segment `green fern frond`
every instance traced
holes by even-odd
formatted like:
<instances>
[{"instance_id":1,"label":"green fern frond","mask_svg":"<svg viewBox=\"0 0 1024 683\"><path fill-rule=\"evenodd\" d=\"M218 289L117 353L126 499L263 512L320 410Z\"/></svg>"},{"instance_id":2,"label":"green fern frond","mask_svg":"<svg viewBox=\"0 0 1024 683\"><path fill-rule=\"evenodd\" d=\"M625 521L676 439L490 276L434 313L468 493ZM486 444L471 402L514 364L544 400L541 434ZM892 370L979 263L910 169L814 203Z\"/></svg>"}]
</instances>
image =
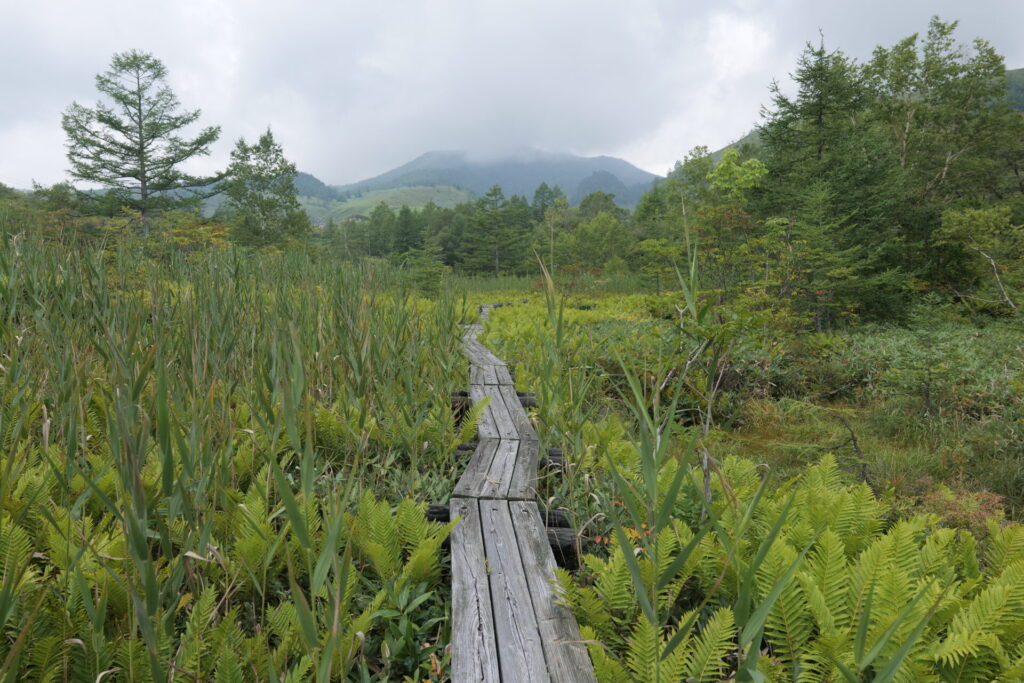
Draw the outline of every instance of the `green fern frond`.
<instances>
[{"instance_id":1,"label":"green fern frond","mask_svg":"<svg viewBox=\"0 0 1024 683\"><path fill-rule=\"evenodd\" d=\"M600 570L594 588L604 603L606 609L624 615L632 616L639 608L636 596L632 588L632 583L628 567L620 550L609 559Z\"/></svg>"},{"instance_id":2,"label":"green fern frond","mask_svg":"<svg viewBox=\"0 0 1024 683\"><path fill-rule=\"evenodd\" d=\"M244 683L245 679L240 658L236 651L228 649L223 649L218 656L215 675L214 679L214 683Z\"/></svg>"},{"instance_id":3,"label":"green fern frond","mask_svg":"<svg viewBox=\"0 0 1024 683\"><path fill-rule=\"evenodd\" d=\"M849 623L849 613L844 609L848 584L848 570L844 543L832 529L826 529L819 538L817 543L805 561L801 574L807 576L820 592L822 602L830 617L825 617L821 614L822 618L831 622L837 628L845 628Z\"/></svg>"},{"instance_id":4,"label":"green fern frond","mask_svg":"<svg viewBox=\"0 0 1024 683\"><path fill-rule=\"evenodd\" d=\"M701 630L700 634L690 646L686 663L686 674L697 681L717 681L727 665L724 658L735 646L736 631L734 616L729 608L721 608L715 612Z\"/></svg>"},{"instance_id":5,"label":"green fern frond","mask_svg":"<svg viewBox=\"0 0 1024 683\"><path fill-rule=\"evenodd\" d=\"M659 628L645 619L639 619L627 638L628 646L626 657L626 664L634 679L644 681L658 681L657 669L660 662L661 646L661 636Z\"/></svg>"},{"instance_id":6,"label":"green fern frond","mask_svg":"<svg viewBox=\"0 0 1024 683\"><path fill-rule=\"evenodd\" d=\"M764 635L772 647L773 654L785 661L792 661L797 658L811 635L812 625L807 608L807 601L799 581L792 576L784 585L765 622ZM758 571L758 580L762 595L770 591L783 577L797 555L795 550L782 544L775 544L769 552Z\"/></svg>"},{"instance_id":7,"label":"green fern frond","mask_svg":"<svg viewBox=\"0 0 1024 683\"><path fill-rule=\"evenodd\" d=\"M408 552L415 548L419 542L429 534L430 528L430 523L425 517L426 505L417 503L409 497L401 501L395 512L395 517L400 539L404 549Z\"/></svg>"},{"instance_id":8,"label":"green fern frond","mask_svg":"<svg viewBox=\"0 0 1024 683\"><path fill-rule=\"evenodd\" d=\"M396 522L386 502L378 502L368 490L360 500L353 526L353 539L357 548L371 563L379 577L386 580L395 578L400 568L401 544Z\"/></svg>"},{"instance_id":9,"label":"green fern frond","mask_svg":"<svg viewBox=\"0 0 1024 683\"><path fill-rule=\"evenodd\" d=\"M459 442L469 442L475 440L477 433L478 426L490 402L490 396L485 396L479 401L473 403L466 414L460 429L458 437Z\"/></svg>"},{"instance_id":10,"label":"green fern frond","mask_svg":"<svg viewBox=\"0 0 1024 683\"><path fill-rule=\"evenodd\" d=\"M582 639L587 642L587 646L594 669L595 675L599 683L635 683L624 666L609 653L600 643L600 640L591 627L581 626L580 630Z\"/></svg>"},{"instance_id":11,"label":"green fern frond","mask_svg":"<svg viewBox=\"0 0 1024 683\"><path fill-rule=\"evenodd\" d=\"M987 524L989 532L988 547L986 558L989 572L997 575L1013 562L1024 560L1024 525L1013 524L1000 526L995 520L988 520Z\"/></svg>"},{"instance_id":12,"label":"green fern frond","mask_svg":"<svg viewBox=\"0 0 1024 683\"><path fill-rule=\"evenodd\" d=\"M842 475L833 454L827 452L817 464L810 467L805 471L801 479L801 487L807 489L822 489L833 492L839 491L842 486Z\"/></svg>"}]
</instances>

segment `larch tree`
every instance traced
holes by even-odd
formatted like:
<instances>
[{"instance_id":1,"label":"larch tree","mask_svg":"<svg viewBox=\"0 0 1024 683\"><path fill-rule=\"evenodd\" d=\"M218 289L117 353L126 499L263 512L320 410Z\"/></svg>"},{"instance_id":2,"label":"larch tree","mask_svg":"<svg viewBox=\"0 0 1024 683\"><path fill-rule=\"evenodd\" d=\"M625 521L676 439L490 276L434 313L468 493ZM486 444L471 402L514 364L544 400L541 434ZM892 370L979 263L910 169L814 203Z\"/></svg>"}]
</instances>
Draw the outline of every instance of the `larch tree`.
<instances>
[{"instance_id":1,"label":"larch tree","mask_svg":"<svg viewBox=\"0 0 1024 683\"><path fill-rule=\"evenodd\" d=\"M218 126L205 127L193 138L184 131L200 117L200 110L182 111L179 100L167 84L167 70L161 61L149 53L132 50L114 54L109 70L96 76L96 88L109 102L99 101L93 109L74 102L62 115L62 126L67 136L67 155L71 165L70 174L73 178L102 186L123 205L140 212L144 231L154 211L176 207L201 197L216 179L193 176L182 171L183 164L194 157L206 155L221 133Z\"/></svg>"}]
</instances>

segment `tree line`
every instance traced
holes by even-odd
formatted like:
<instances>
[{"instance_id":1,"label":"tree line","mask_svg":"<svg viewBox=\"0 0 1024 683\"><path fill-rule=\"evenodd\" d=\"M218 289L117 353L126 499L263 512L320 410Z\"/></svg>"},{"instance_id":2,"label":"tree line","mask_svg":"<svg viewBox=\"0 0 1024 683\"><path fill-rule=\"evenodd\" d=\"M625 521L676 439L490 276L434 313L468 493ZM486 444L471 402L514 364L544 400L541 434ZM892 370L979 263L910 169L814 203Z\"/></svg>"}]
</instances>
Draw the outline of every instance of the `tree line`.
<instances>
[{"instance_id":1,"label":"tree line","mask_svg":"<svg viewBox=\"0 0 1024 683\"><path fill-rule=\"evenodd\" d=\"M73 177L105 186L106 192L85 195L92 204L114 213L125 205L137 213L142 228L172 208L189 207L215 191L228 198L211 222L192 214L193 224L227 224L234 240L259 245L295 238L323 245L327 254L343 259L384 258L404 265L482 275L535 274L539 258L551 272L584 269L605 273L646 273L656 283L672 280L675 267L696 254L706 289L718 300L822 329L852 317L899 319L922 293L937 293L993 315L1016 314L1024 274L1024 115L1009 104L1004 60L986 40L961 45L955 38L956 23L933 18L925 35L914 34L889 47L878 47L863 64L821 43L806 45L793 74L793 94L774 83L754 136L718 155L697 146L629 212L617 206L613 195L595 191L573 208L560 188L541 184L532 197L506 196L498 185L478 199L452 207L394 208L381 204L361 220L329 221L322 231L312 229L294 194L295 167L285 160L269 129L253 146L239 139L228 170L216 177L196 179L179 171L182 160L206 153L220 129L208 127L189 139L179 132L198 118L199 111L181 113L158 60L138 51L116 55L109 71L97 77L97 88L113 102L88 109L74 103L64 115ZM53 206L69 202L67 188L54 187L35 193Z\"/></svg>"},{"instance_id":2,"label":"tree line","mask_svg":"<svg viewBox=\"0 0 1024 683\"><path fill-rule=\"evenodd\" d=\"M792 75L797 91L789 95L776 83L753 139L713 156L706 147L697 147L643 197L632 214L615 205L613 196L598 192L571 208L559 188L540 185L531 201L519 196L505 197L498 186L474 202L447 209L431 205L419 211L378 206L366 221L328 225L329 240L347 256L401 257L428 254L457 271L479 274L535 273L538 256L552 272L571 268L668 274L696 252L707 287L720 302L739 302L755 310L779 309L821 329L853 315L871 318L902 317L921 292L934 292L997 315L1016 313L1024 272L1024 116L1008 102L1004 59L983 39L964 46L955 41L956 23L933 18L925 35L912 35L890 47L879 47L864 64L821 44L807 44Z\"/></svg>"}]
</instances>

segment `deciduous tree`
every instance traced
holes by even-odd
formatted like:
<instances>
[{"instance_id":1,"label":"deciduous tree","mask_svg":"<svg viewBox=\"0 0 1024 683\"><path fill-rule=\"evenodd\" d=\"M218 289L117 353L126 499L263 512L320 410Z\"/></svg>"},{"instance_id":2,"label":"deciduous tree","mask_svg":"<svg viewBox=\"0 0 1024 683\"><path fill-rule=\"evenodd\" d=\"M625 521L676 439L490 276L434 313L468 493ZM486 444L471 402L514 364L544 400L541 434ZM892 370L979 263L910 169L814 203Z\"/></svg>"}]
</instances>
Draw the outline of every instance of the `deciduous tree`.
<instances>
[{"instance_id":1,"label":"deciduous tree","mask_svg":"<svg viewBox=\"0 0 1024 683\"><path fill-rule=\"evenodd\" d=\"M228 198L238 233L243 240L259 244L271 243L287 237L297 237L307 234L310 229L309 218L298 202L294 182L297 174L295 166L284 157L282 148L274 139L269 128L254 145L250 145L240 138L231 154L231 164L221 188Z\"/></svg>"}]
</instances>

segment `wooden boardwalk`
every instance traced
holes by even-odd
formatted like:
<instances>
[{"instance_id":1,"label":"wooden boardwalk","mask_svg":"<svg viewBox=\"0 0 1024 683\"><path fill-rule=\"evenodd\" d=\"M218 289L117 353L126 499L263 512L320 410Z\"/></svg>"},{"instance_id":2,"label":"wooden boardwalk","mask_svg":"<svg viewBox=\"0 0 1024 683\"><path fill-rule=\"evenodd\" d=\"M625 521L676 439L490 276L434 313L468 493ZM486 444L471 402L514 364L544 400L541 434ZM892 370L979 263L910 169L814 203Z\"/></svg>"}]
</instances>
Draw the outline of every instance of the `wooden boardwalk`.
<instances>
[{"instance_id":1,"label":"wooden boardwalk","mask_svg":"<svg viewBox=\"0 0 1024 683\"><path fill-rule=\"evenodd\" d=\"M521 405L508 367L476 339L483 325L469 325L463 337L464 351L471 363L469 395L474 404L489 396L490 401L480 421L478 444L450 500L450 515L462 518L451 534L452 580L452 642L451 676L453 682L498 681L513 683L532 681L595 681L592 665L572 611L560 604L553 588L555 560L548 542L548 535L535 501L539 441ZM490 306L482 307L482 318L486 320Z\"/></svg>"}]
</instances>

